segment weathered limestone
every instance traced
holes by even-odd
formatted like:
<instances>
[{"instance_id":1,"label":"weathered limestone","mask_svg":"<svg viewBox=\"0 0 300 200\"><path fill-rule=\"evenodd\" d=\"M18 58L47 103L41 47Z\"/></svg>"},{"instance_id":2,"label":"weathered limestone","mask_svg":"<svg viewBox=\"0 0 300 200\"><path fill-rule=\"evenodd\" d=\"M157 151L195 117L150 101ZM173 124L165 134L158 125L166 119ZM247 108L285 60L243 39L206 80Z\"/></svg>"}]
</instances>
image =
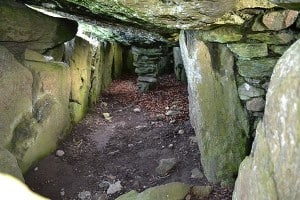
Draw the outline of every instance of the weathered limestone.
<instances>
[{"instance_id":1,"label":"weathered limestone","mask_svg":"<svg viewBox=\"0 0 300 200\"><path fill-rule=\"evenodd\" d=\"M21 171L19 167L16 159L13 154L12 154L7 150L4 148L0 146L0 161L1 159L0 166L0 173L4 173L13 176L23 182L24 182L24 179Z\"/></svg>"},{"instance_id":2,"label":"weathered limestone","mask_svg":"<svg viewBox=\"0 0 300 200\"><path fill-rule=\"evenodd\" d=\"M28 69L26 68L16 60L13 54L8 51L4 46L0 46L0 86L1 84L0 91L1 95L0 96L0 146L9 147L11 143L12 138L14 129L20 121L24 115L32 110L32 89L33 79L32 75Z\"/></svg>"},{"instance_id":3,"label":"weathered limestone","mask_svg":"<svg viewBox=\"0 0 300 200\"><path fill-rule=\"evenodd\" d=\"M300 94L299 90L300 80L299 76L300 70L299 64L300 60L299 52L300 50L300 39L294 44L291 46L279 60L274 70L267 95L265 113L263 123L258 126L254 143L252 147L251 155L244 160L240 167L239 175L235 187L233 199L300 199L299 175L300 165L300 138Z\"/></svg>"},{"instance_id":4,"label":"weathered limestone","mask_svg":"<svg viewBox=\"0 0 300 200\"><path fill-rule=\"evenodd\" d=\"M203 166L205 174L209 181L216 183L221 181L224 184L232 184L237 174L238 166L247 153L248 125L247 116L240 103L237 92L233 68L234 60L232 53L225 45L205 43L194 38L192 32L181 32L180 39L180 43L184 64L187 74L189 89L189 101L191 122L199 139L199 146L201 154L201 162Z\"/></svg>"},{"instance_id":5,"label":"weathered limestone","mask_svg":"<svg viewBox=\"0 0 300 200\"><path fill-rule=\"evenodd\" d=\"M45 50L53 47L71 39L75 36L77 29L77 22L70 20L62 18L56 18L47 16L28 8L24 5L18 4L14 1L4 0L0 4L1 13L0 14L0 41L7 41L6 46L15 54L20 54L27 46L27 48L36 50L40 52L44 52ZM24 41L23 45L19 44Z\"/></svg>"}]
</instances>

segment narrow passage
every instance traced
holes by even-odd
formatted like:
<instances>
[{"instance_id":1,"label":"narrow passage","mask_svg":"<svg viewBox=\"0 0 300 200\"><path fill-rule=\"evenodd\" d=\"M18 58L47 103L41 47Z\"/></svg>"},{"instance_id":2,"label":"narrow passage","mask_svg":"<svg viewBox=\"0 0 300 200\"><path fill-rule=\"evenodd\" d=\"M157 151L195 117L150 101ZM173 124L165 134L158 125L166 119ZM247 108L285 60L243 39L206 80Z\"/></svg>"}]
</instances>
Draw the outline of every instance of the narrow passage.
<instances>
[{"instance_id":1,"label":"narrow passage","mask_svg":"<svg viewBox=\"0 0 300 200\"><path fill-rule=\"evenodd\" d=\"M120 80L114 81L109 89L104 92L97 105L91 110L83 121L74 127L69 137L59 146L58 150L41 161L29 171L25 177L27 183L32 190L54 200L70 200L74 199L93 200L113 200L122 194L134 190L140 192L150 187L177 181L193 185L210 185L202 174L195 173L195 169L202 170L200 163L200 156L194 133L188 119L188 102L187 85L175 80L174 75L163 75L159 80L159 85L151 92L141 94L137 92L136 77L124 77ZM213 190L208 199L231 199L231 189L227 189L217 186L213 186ZM175 167L163 175L158 173L156 169L161 159L175 159Z\"/></svg>"}]
</instances>

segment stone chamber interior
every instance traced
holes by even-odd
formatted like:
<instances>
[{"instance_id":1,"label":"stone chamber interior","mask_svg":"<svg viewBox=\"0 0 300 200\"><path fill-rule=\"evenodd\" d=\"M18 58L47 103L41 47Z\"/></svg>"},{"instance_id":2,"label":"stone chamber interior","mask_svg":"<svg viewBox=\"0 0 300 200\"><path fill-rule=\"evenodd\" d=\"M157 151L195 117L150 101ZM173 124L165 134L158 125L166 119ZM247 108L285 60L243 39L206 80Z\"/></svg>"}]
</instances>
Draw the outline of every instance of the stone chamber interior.
<instances>
[{"instance_id":1,"label":"stone chamber interior","mask_svg":"<svg viewBox=\"0 0 300 200\"><path fill-rule=\"evenodd\" d=\"M0 192L7 196L11 183L31 199L43 199L30 191L12 177L24 182L24 173L34 173L36 163L49 155L55 159L59 157L56 150L59 144L68 143L68 137L74 143L87 142L70 134L72 130L80 132L90 127L81 125L93 121L92 130L104 133L103 137L93 136L95 140L109 144L121 145L124 138L117 134L119 127L130 129L125 123L133 117L139 124L133 124L149 142L152 138L169 139L169 128L174 132L171 144L162 142L161 147L152 146L147 154L144 149L134 153L133 157L142 152L150 157L157 154L158 162L173 163L172 159L162 159L161 153L168 149L174 154L191 151L191 155L182 156L177 168L177 174L183 165L191 171L195 163L206 181L190 182L166 173L170 181L156 181L144 188L107 194L103 196L82 190L73 198L84 199L172 199L300 199L299 174L300 141L299 112L299 50L300 27L299 2L274 0L234 1L229 0L215 1L132 1L80 1L74 0L42 1L34 0L16 1L2 0L0 6L0 172L6 174L0 176ZM144 116L137 116L150 99L142 94L147 94L153 99L168 95L170 106L159 102L145 106L150 113L151 125L143 127ZM121 108L115 102L124 103L125 96L118 100L112 95L116 91L122 91L122 84L139 91L126 96L131 104ZM173 115L188 114L188 125L174 127ZM105 130L95 129L94 124L110 121L112 117L121 121L114 126L108 125ZM151 111L155 108L169 107L164 114L151 116ZM123 74L131 74L129 83L125 81L116 86L114 80L122 80ZM116 151L103 152L98 149L89 156L99 157ZM105 191L120 184L114 176ZM143 99L138 106L132 106L137 95ZM188 111L176 110L183 101ZM63 189L57 198L68 199ZM116 131L116 138L111 138L105 133ZM126 148L134 148L136 143L127 142ZM118 111L127 109L133 111L123 115ZM80 147L88 151L89 141ZM136 135L138 147L143 139ZM178 134L186 129L189 135ZM102 116L98 122L93 114ZM164 88L161 93L157 92L158 87ZM198 154L188 148L197 148ZM165 125L161 119L167 119ZM111 116L110 112L119 114ZM189 144L191 137L194 142ZM177 147L183 151L176 151Z\"/></svg>"}]
</instances>

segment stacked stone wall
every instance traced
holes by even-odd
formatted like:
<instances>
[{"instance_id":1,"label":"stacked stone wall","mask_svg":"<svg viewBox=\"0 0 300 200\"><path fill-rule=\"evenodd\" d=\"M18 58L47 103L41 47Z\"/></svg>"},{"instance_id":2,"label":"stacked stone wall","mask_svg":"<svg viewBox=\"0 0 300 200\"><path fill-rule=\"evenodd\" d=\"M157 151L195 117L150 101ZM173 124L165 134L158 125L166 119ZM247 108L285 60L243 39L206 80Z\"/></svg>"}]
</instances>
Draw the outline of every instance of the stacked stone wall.
<instances>
[{"instance_id":1,"label":"stacked stone wall","mask_svg":"<svg viewBox=\"0 0 300 200\"><path fill-rule=\"evenodd\" d=\"M245 156L249 154L254 137L257 124L263 117L267 90L274 67L279 59L289 46L299 38L299 22L298 11L282 9L283 8L263 9L245 9L238 12L245 19L243 23L221 24L209 30L191 31L182 31L180 38L181 51L189 85L190 113L191 120L199 140L199 146L201 153L201 161L207 178L213 182L231 183L237 175L238 165ZM237 92L228 91L230 79L235 86L230 89ZM232 59L232 69L234 73L230 74L230 67L226 67ZM224 123L231 119L231 125ZM227 105L227 101L236 103ZM225 55L220 52L230 51ZM244 119L248 122L242 126ZM241 105L244 112L239 111ZM238 102L234 95L237 94ZM232 109L236 112L231 113Z\"/></svg>"}]
</instances>

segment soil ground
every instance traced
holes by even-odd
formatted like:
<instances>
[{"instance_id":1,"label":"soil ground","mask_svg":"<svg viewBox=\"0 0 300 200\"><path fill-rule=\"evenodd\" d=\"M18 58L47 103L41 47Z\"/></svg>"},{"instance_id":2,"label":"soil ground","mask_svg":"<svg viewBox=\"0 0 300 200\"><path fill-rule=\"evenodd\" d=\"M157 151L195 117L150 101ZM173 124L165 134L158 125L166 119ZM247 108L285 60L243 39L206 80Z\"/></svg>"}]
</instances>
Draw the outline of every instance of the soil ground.
<instances>
[{"instance_id":1,"label":"soil ground","mask_svg":"<svg viewBox=\"0 0 300 200\"><path fill-rule=\"evenodd\" d=\"M138 94L134 77L125 77L118 81L114 81L110 88L103 93L101 99L92 111L88 113L85 119L74 127L70 136L57 148L64 151L64 156L57 156L55 152L42 160L27 173L25 177L27 183L32 190L54 200L90 199L95 200L112 200L122 194L134 189L140 192L150 187L177 181L195 185L212 185L204 178L191 178L191 171L195 168L202 169L200 162L200 154L194 138L194 132L188 120L187 85L177 81L170 74L160 78L160 85L151 92L142 94ZM161 159L175 157L178 162L176 167L165 176L160 176L154 171ZM223 188L213 184L214 190L207 199L231 199L231 189ZM122 191L107 196L106 192L109 185L121 181ZM177 109L176 115L165 116L166 112L172 109ZM103 113L109 113L112 118L108 120L103 117ZM183 130L184 134L178 134L179 130Z\"/></svg>"}]
</instances>

